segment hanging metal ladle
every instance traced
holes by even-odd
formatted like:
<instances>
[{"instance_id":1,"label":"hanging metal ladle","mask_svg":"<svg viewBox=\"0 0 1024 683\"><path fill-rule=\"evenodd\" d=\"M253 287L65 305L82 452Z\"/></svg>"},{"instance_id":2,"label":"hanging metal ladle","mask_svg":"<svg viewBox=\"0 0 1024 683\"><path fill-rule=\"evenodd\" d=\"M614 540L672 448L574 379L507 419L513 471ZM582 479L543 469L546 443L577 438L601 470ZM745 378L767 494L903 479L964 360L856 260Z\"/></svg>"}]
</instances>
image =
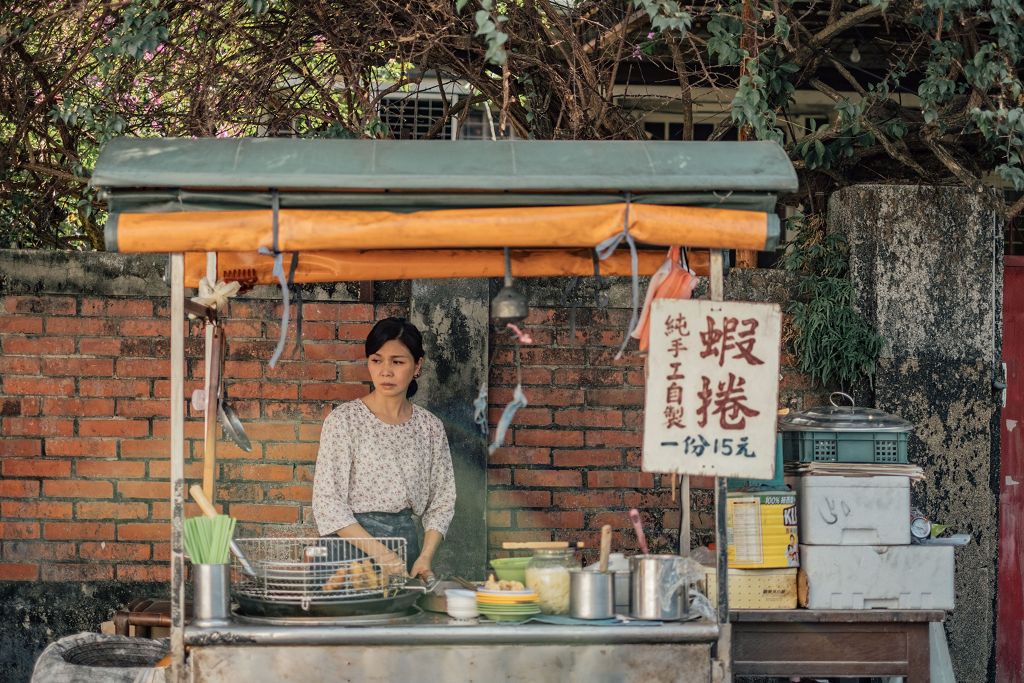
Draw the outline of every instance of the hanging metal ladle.
<instances>
[{"instance_id":1,"label":"hanging metal ladle","mask_svg":"<svg viewBox=\"0 0 1024 683\"><path fill-rule=\"evenodd\" d=\"M513 287L513 280L511 270L510 248L504 248L505 268L504 285L491 302L491 316L494 321L500 324L514 323L525 319L529 312L528 302L525 296Z\"/></svg>"}]
</instances>

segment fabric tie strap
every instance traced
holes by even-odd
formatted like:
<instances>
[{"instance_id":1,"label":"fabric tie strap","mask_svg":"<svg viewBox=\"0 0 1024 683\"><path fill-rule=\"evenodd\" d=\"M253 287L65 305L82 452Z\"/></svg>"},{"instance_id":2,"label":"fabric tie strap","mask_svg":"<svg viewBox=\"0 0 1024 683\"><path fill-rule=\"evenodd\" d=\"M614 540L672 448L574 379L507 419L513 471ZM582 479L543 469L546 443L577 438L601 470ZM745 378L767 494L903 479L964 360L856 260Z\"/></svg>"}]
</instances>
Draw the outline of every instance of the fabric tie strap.
<instances>
[{"instance_id":1,"label":"fabric tie strap","mask_svg":"<svg viewBox=\"0 0 1024 683\"><path fill-rule=\"evenodd\" d=\"M630 248L631 264L631 278L632 310L629 326L623 342L615 356L615 360L621 359L633 332L638 322L639 312L639 288L638 255L635 241L629 232L630 222L631 195L627 193L625 197L626 202L624 216L623 231L602 241L595 249L598 259L606 260L614 253L624 239Z\"/></svg>"}]
</instances>

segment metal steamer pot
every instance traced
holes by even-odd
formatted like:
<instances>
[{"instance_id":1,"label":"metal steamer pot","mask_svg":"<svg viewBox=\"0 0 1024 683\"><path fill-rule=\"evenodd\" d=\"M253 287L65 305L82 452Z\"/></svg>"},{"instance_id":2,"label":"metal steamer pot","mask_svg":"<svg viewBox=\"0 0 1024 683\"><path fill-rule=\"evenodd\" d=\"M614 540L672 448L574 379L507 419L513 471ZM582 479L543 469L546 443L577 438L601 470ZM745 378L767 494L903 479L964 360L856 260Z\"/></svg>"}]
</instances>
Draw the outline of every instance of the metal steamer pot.
<instances>
[{"instance_id":1,"label":"metal steamer pot","mask_svg":"<svg viewBox=\"0 0 1024 683\"><path fill-rule=\"evenodd\" d=\"M647 554L630 557L631 580L630 591L630 616L635 619L648 620L677 620L685 618L688 614L689 603L688 588L692 581L687 565L693 561L677 555L661 554L657 555Z\"/></svg>"}]
</instances>

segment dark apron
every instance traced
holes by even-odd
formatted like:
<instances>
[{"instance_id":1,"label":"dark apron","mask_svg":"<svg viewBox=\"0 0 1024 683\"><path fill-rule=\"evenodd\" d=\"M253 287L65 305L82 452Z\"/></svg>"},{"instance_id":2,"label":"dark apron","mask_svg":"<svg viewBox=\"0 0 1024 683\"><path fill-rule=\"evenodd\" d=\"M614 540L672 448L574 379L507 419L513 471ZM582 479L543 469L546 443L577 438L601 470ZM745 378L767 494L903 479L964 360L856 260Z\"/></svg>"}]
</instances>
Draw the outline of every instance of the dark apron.
<instances>
[{"instance_id":1,"label":"dark apron","mask_svg":"<svg viewBox=\"0 0 1024 683\"><path fill-rule=\"evenodd\" d=\"M359 523L373 538L403 538L407 541L406 552L406 558L407 570L411 570L413 564L420 555L422 534L419 520L414 515L411 509L407 509L396 513L377 512L357 513L353 514Z\"/></svg>"}]
</instances>

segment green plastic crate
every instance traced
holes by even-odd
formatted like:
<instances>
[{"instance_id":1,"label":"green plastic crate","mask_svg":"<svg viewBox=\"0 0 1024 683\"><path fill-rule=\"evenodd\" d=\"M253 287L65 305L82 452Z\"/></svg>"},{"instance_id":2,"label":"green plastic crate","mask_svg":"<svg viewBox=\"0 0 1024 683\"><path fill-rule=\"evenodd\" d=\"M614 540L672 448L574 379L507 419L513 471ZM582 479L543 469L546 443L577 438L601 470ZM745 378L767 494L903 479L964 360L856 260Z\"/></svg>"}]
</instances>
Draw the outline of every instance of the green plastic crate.
<instances>
[{"instance_id":1,"label":"green plastic crate","mask_svg":"<svg viewBox=\"0 0 1024 683\"><path fill-rule=\"evenodd\" d=\"M783 456L786 461L813 462L870 463L903 464L907 463L907 432L882 432L870 431L848 432L810 431L782 431Z\"/></svg>"}]
</instances>

